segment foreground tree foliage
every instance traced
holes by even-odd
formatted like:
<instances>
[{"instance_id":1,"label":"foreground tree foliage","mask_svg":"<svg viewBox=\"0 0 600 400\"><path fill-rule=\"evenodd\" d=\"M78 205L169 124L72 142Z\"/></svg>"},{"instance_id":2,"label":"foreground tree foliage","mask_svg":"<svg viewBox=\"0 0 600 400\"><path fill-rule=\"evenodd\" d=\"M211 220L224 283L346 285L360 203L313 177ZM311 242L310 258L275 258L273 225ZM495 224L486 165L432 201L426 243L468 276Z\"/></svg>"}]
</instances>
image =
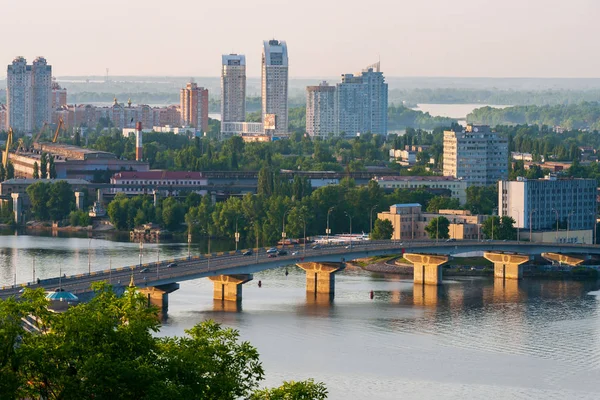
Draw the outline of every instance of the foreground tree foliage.
<instances>
[{"instance_id":1,"label":"foreground tree foliage","mask_svg":"<svg viewBox=\"0 0 600 400\"><path fill-rule=\"evenodd\" d=\"M188 330L185 337L156 337L159 327L156 307L147 307L147 299L133 289L127 289L123 296L117 297L109 285L102 283L95 286L96 296L88 303L78 305L61 314L48 312L44 292L26 290L21 301L10 299L0 302L0 399L34 398L55 399L221 399L225 400L242 398L263 399L325 399L327 393L323 384L310 381L285 383L279 388L256 391L264 373L257 350L250 343L239 340L239 333L235 330L224 328L212 321L205 321ZM30 333L23 328L22 318L29 318L40 332Z\"/></svg>"}]
</instances>

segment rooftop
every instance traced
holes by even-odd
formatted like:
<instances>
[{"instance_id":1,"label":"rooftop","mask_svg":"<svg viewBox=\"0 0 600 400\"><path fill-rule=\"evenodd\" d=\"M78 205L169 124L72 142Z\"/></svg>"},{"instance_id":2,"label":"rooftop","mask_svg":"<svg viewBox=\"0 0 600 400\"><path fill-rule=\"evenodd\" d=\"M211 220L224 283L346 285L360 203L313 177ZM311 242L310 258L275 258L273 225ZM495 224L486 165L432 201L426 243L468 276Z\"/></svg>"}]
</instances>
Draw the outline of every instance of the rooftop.
<instances>
[{"instance_id":1,"label":"rooftop","mask_svg":"<svg viewBox=\"0 0 600 400\"><path fill-rule=\"evenodd\" d=\"M421 207L421 204L417 203L407 203L403 204L395 204L390 207L403 208L420 207Z\"/></svg>"},{"instance_id":2,"label":"rooftop","mask_svg":"<svg viewBox=\"0 0 600 400\"><path fill-rule=\"evenodd\" d=\"M458 179L451 176L382 176L373 178L373 180L380 181L425 181L423 182L430 181L463 181L460 179Z\"/></svg>"},{"instance_id":3,"label":"rooftop","mask_svg":"<svg viewBox=\"0 0 600 400\"><path fill-rule=\"evenodd\" d=\"M39 182L49 183L53 183L61 181L64 181L71 185L89 185L90 183L89 181L81 179L42 179L20 178L9 179L0 183L2 184L15 184L30 185Z\"/></svg>"},{"instance_id":4,"label":"rooftop","mask_svg":"<svg viewBox=\"0 0 600 400\"><path fill-rule=\"evenodd\" d=\"M203 176L201 172L195 171L174 171L154 170L149 171L125 171L119 172L113 175L112 179L167 179L171 180L186 179L202 179Z\"/></svg>"}]
</instances>

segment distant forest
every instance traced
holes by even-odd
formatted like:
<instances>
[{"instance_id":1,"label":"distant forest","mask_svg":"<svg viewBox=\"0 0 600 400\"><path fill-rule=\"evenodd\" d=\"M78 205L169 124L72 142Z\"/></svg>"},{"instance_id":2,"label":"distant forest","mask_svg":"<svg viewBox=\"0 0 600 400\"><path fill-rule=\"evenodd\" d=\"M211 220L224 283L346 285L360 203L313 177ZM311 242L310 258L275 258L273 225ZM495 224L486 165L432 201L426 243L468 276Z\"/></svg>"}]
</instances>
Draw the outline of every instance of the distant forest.
<instances>
[{"instance_id":1,"label":"distant forest","mask_svg":"<svg viewBox=\"0 0 600 400\"><path fill-rule=\"evenodd\" d=\"M577 129L581 129L600 130L600 102L583 102L578 104L537 106L533 105L527 106L517 106L500 109L488 107L484 107L476 109L467 116L467 121L473 123L491 125L515 125L519 124L538 125L546 125L551 127L558 126L568 130Z\"/></svg>"}]
</instances>

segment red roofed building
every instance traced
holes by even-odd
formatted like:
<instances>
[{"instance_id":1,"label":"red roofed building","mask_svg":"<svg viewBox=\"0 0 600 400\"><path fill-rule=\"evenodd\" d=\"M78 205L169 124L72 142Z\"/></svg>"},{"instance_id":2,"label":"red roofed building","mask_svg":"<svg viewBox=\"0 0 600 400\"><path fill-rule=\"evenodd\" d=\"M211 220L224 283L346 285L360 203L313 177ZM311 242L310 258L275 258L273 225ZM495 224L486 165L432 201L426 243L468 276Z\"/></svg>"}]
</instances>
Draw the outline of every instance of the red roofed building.
<instances>
[{"instance_id":1,"label":"red roofed building","mask_svg":"<svg viewBox=\"0 0 600 400\"><path fill-rule=\"evenodd\" d=\"M381 187L385 189L415 189L420 188L443 189L450 190L452 197L458 199L461 205L466 203L466 191L468 186L468 182L464 180L455 178L451 176L382 176L373 178L379 185Z\"/></svg>"}]
</instances>

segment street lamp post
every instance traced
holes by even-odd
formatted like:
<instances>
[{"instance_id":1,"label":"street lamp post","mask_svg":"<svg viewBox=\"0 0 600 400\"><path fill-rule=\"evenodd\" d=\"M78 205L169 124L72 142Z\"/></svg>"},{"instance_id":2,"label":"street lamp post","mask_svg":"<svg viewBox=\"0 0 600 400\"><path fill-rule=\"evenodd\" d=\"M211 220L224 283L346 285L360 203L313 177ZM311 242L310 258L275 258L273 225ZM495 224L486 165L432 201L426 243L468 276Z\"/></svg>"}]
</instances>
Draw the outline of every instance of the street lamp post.
<instances>
[{"instance_id":1,"label":"street lamp post","mask_svg":"<svg viewBox=\"0 0 600 400\"><path fill-rule=\"evenodd\" d=\"M191 232L189 229L187 238L188 246L188 260L192 259L191 258L191 243L192 239Z\"/></svg>"},{"instance_id":2,"label":"street lamp post","mask_svg":"<svg viewBox=\"0 0 600 400\"><path fill-rule=\"evenodd\" d=\"M570 220L571 214L572 216L574 212L572 211L568 214L567 219L567 230L566 239L567 243L569 242L569 238L570 224Z\"/></svg>"},{"instance_id":3,"label":"street lamp post","mask_svg":"<svg viewBox=\"0 0 600 400\"><path fill-rule=\"evenodd\" d=\"M440 219L439 215L436 219L436 245L439 241L439 217Z\"/></svg>"},{"instance_id":4,"label":"street lamp post","mask_svg":"<svg viewBox=\"0 0 600 400\"><path fill-rule=\"evenodd\" d=\"M282 222L282 248L285 247L286 236L285 227L285 218L287 214L290 210L286 210L283 215Z\"/></svg>"},{"instance_id":5,"label":"street lamp post","mask_svg":"<svg viewBox=\"0 0 600 400\"><path fill-rule=\"evenodd\" d=\"M331 232L330 228L329 227L329 221L330 213L333 211L334 207L330 207L327 214L327 229L326 227L327 242L329 245L329 236Z\"/></svg>"},{"instance_id":6,"label":"street lamp post","mask_svg":"<svg viewBox=\"0 0 600 400\"><path fill-rule=\"evenodd\" d=\"M530 209L529 217L530 235L529 240L531 244L532 241L532 214L536 212L536 209L532 209L531 211Z\"/></svg>"},{"instance_id":7,"label":"street lamp post","mask_svg":"<svg viewBox=\"0 0 600 400\"><path fill-rule=\"evenodd\" d=\"M370 221L369 232L369 236L371 236L372 231L373 227L373 223L372 214L374 210L378 207L378 204L377 204L372 207L371 206L370 213Z\"/></svg>"},{"instance_id":8,"label":"street lamp post","mask_svg":"<svg viewBox=\"0 0 600 400\"><path fill-rule=\"evenodd\" d=\"M161 248L157 247L157 265L156 270L157 278L159 277L159 273L160 257L160 249Z\"/></svg>"},{"instance_id":9,"label":"street lamp post","mask_svg":"<svg viewBox=\"0 0 600 400\"><path fill-rule=\"evenodd\" d=\"M346 212L343 213L349 218L349 232L351 236L352 233L352 216L350 215Z\"/></svg>"},{"instance_id":10,"label":"street lamp post","mask_svg":"<svg viewBox=\"0 0 600 400\"><path fill-rule=\"evenodd\" d=\"M491 226L492 224L491 235L491 240L494 241L494 217L496 216L492 215L492 220L491 218L492 223Z\"/></svg>"},{"instance_id":11,"label":"street lamp post","mask_svg":"<svg viewBox=\"0 0 600 400\"><path fill-rule=\"evenodd\" d=\"M517 242L521 241L520 240L520 231L519 227L520 215L520 211L517 209L515 208L511 209L517 212Z\"/></svg>"},{"instance_id":12,"label":"street lamp post","mask_svg":"<svg viewBox=\"0 0 600 400\"><path fill-rule=\"evenodd\" d=\"M235 250L237 253L240 235L238 229L238 220L240 216L236 216L235 221Z\"/></svg>"},{"instance_id":13,"label":"street lamp post","mask_svg":"<svg viewBox=\"0 0 600 400\"><path fill-rule=\"evenodd\" d=\"M35 255L33 255L32 262L32 269L33 281L35 284Z\"/></svg>"},{"instance_id":14,"label":"street lamp post","mask_svg":"<svg viewBox=\"0 0 600 400\"><path fill-rule=\"evenodd\" d=\"M593 217L593 223L592 240L592 244L596 244L596 231L597 221L595 213L591 212L588 214Z\"/></svg>"},{"instance_id":15,"label":"street lamp post","mask_svg":"<svg viewBox=\"0 0 600 400\"><path fill-rule=\"evenodd\" d=\"M302 215L303 227L304 230L303 231L304 238L303 239L303 257L305 257L306 253L306 220L304 215Z\"/></svg>"},{"instance_id":16,"label":"street lamp post","mask_svg":"<svg viewBox=\"0 0 600 400\"><path fill-rule=\"evenodd\" d=\"M140 268L142 266L143 254L143 243L140 239L139 246L140 251L139 258L139 264Z\"/></svg>"},{"instance_id":17,"label":"street lamp post","mask_svg":"<svg viewBox=\"0 0 600 400\"><path fill-rule=\"evenodd\" d=\"M91 252L91 237L89 238L88 247L88 274L91 274Z\"/></svg>"},{"instance_id":18,"label":"street lamp post","mask_svg":"<svg viewBox=\"0 0 600 400\"><path fill-rule=\"evenodd\" d=\"M558 239L559 223L559 215L557 210L555 209L553 209L556 215L556 233L555 242L558 243Z\"/></svg>"}]
</instances>

